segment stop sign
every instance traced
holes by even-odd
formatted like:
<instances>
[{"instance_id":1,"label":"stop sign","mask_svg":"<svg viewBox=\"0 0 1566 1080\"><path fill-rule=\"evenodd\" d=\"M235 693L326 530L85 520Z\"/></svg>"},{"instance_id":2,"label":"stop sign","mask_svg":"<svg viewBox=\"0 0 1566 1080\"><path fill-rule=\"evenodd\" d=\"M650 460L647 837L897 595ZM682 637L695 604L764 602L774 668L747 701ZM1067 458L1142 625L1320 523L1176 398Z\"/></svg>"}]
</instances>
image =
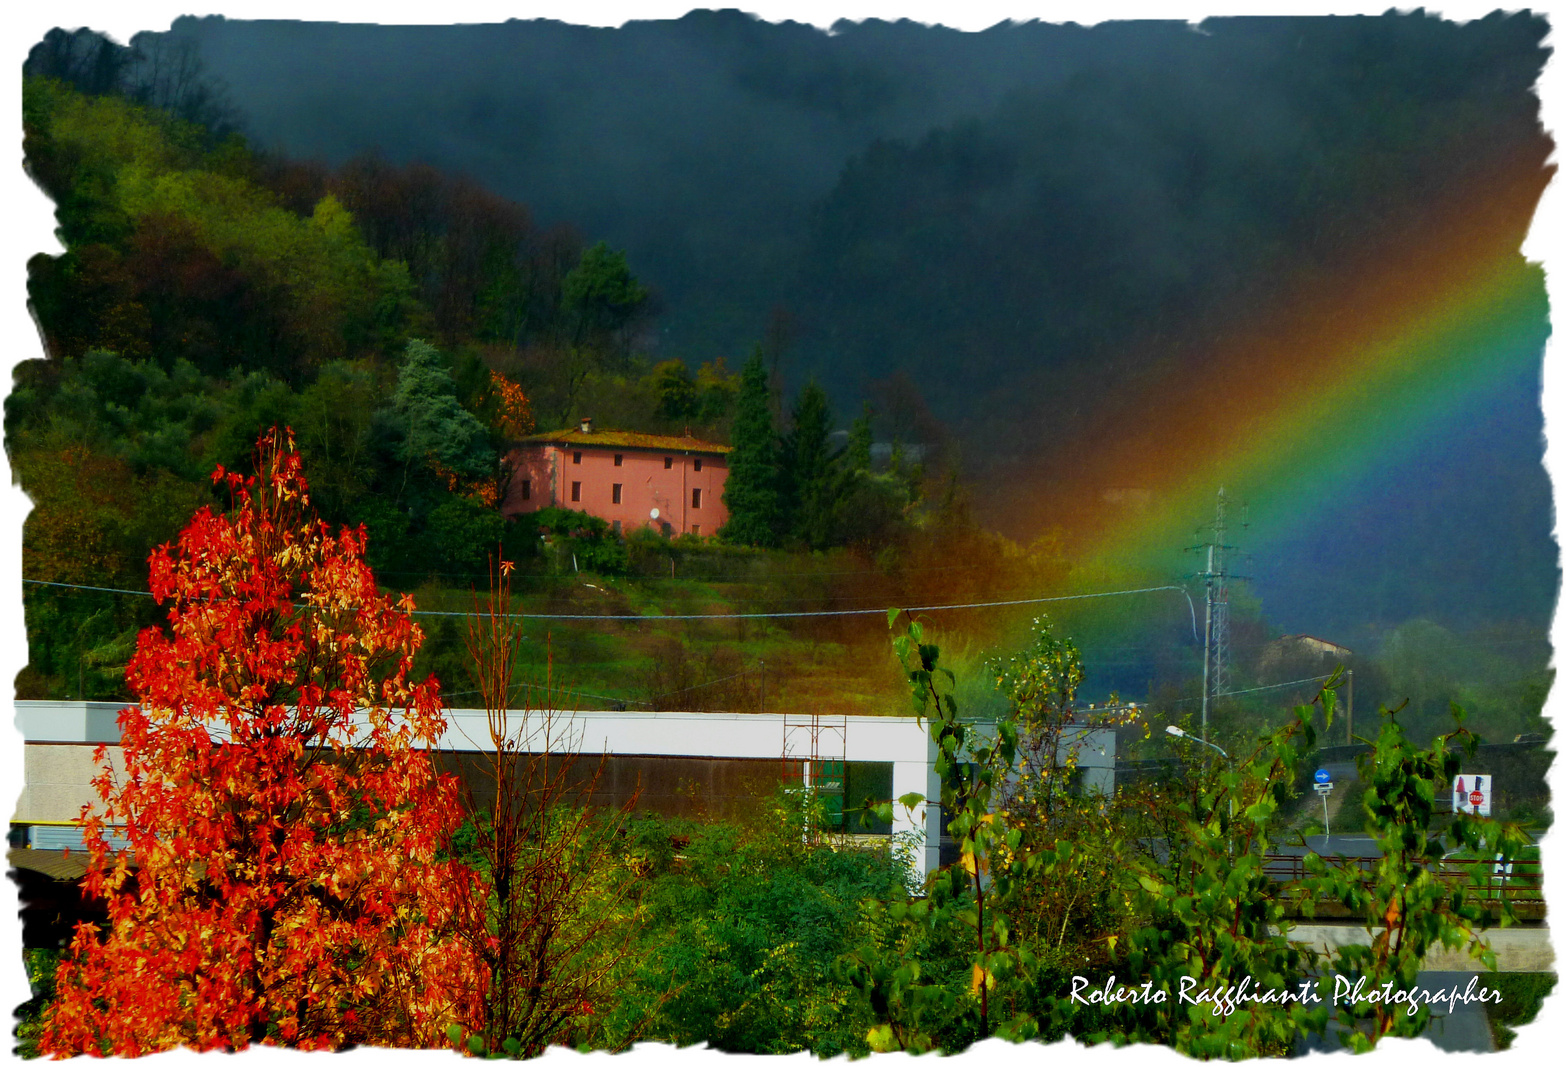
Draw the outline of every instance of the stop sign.
<instances>
[{"instance_id":1,"label":"stop sign","mask_svg":"<svg viewBox=\"0 0 1566 1080\"><path fill-rule=\"evenodd\" d=\"M1470 803L1475 806L1480 806L1483 802L1483 797L1482 793L1478 791L1475 791L1470 794L1469 799Z\"/></svg>"}]
</instances>

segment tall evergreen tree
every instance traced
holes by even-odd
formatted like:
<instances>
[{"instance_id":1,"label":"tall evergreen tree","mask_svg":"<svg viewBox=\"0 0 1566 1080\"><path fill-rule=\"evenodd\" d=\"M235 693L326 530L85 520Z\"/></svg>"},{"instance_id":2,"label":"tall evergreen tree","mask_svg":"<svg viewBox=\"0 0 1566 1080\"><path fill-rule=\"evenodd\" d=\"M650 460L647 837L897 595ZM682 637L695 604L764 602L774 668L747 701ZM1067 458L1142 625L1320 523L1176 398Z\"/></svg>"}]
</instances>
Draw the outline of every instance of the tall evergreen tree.
<instances>
[{"instance_id":1,"label":"tall evergreen tree","mask_svg":"<svg viewBox=\"0 0 1566 1080\"><path fill-rule=\"evenodd\" d=\"M768 377L759 347L742 370L736 415L731 430L732 449L729 458L729 473L723 497L730 516L720 533L729 542L760 546L774 546L777 542L779 516L777 442L770 411Z\"/></svg>"},{"instance_id":2,"label":"tall evergreen tree","mask_svg":"<svg viewBox=\"0 0 1566 1080\"><path fill-rule=\"evenodd\" d=\"M873 440L872 425L872 408L867 400L858 416L850 429L846 455L848 468L868 473L872 465L871 453Z\"/></svg>"},{"instance_id":3,"label":"tall evergreen tree","mask_svg":"<svg viewBox=\"0 0 1566 1080\"><path fill-rule=\"evenodd\" d=\"M830 546L840 533L838 514L850 477L842 466L843 450L832 451L829 444L833 418L826 392L812 379L801 391L793 411L793 428L784 444L786 505L791 509L793 535L815 550Z\"/></svg>"}]
</instances>

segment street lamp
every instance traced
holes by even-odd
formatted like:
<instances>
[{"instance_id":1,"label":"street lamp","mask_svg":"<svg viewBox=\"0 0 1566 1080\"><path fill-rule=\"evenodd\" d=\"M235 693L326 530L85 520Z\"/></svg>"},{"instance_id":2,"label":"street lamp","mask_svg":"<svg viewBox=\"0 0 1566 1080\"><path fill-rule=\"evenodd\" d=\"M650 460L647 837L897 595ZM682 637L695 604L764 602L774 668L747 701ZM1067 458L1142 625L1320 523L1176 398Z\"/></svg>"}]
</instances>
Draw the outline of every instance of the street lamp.
<instances>
[{"instance_id":1,"label":"street lamp","mask_svg":"<svg viewBox=\"0 0 1566 1080\"><path fill-rule=\"evenodd\" d=\"M1217 751L1227 760L1230 756L1219 746L1191 734L1176 725L1169 725L1166 729L1167 733L1178 738L1185 738L1197 742Z\"/></svg>"},{"instance_id":2,"label":"street lamp","mask_svg":"<svg viewBox=\"0 0 1566 1080\"><path fill-rule=\"evenodd\" d=\"M1166 727L1166 733L1177 738L1184 738L1201 744L1215 750L1227 760L1230 756L1221 747L1191 734L1176 725L1171 724ZM1235 814L1235 803L1231 793L1230 802L1230 814L1232 819ZM1233 847L1232 837L1229 841L1229 849L1232 857Z\"/></svg>"}]
</instances>

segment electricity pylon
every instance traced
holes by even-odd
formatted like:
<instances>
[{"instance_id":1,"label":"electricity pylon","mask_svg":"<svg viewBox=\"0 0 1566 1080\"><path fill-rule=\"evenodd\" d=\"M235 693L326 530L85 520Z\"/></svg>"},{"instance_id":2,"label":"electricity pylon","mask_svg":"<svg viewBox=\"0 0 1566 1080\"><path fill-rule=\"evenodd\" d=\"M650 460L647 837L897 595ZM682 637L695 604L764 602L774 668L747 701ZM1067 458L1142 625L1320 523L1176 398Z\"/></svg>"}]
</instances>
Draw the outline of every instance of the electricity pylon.
<instances>
[{"instance_id":1,"label":"electricity pylon","mask_svg":"<svg viewBox=\"0 0 1566 1080\"><path fill-rule=\"evenodd\" d=\"M1230 660L1229 610L1229 581L1243 578L1228 571L1229 554L1237 549L1227 544L1227 498L1224 488L1220 487L1217 497L1215 518L1211 526L1212 540L1189 549L1205 553L1205 569L1193 575L1205 582L1206 611L1203 656L1202 717L1201 738L1207 740L1212 699L1226 695Z\"/></svg>"}]
</instances>

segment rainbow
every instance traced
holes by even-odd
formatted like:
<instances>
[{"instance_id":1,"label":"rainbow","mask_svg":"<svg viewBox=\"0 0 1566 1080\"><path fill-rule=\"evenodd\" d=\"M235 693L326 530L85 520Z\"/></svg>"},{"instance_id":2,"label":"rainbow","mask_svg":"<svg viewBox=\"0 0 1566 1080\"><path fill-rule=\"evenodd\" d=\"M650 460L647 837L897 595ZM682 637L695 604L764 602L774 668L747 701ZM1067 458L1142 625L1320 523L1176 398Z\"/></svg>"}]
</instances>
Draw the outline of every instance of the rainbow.
<instances>
[{"instance_id":1,"label":"rainbow","mask_svg":"<svg viewBox=\"0 0 1566 1080\"><path fill-rule=\"evenodd\" d=\"M1541 136L1539 145L1470 165L1467 184L1453 186L1443 201L1409 208L1402 225L1360 239L1330 268L1302 268L1291 281L1277 283L1267 309L1235 313L1216 347L1151 359L1133 388L1106 395L1095 416L1048 453L1025 488L1037 511L1033 526L1058 531L1073 569L1063 593L1185 583L1199 603L1201 585L1189 579L1201 559L1191 547L1208 538L1219 488L1247 511L1246 547L1255 551L1327 530L1344 513L1376 513L1402 477L1464 432L1483 440L1540 384L1549 313L1542 268L1523 259L1521 245L1552 169L1543 164L1550 145ZM1191 646L1186 601L1168 593L1049 606L1048 613L1083 645L1091 673L1099 660L1110 686L1118 657L1128 677L1147 656L1154 623ZM1015 637L1036 610L1026 609L998 630ZM1310 567L1330 592L1331 568ZM1113 502L1105 496L1117 490L1136 497ZM1163 655L1176 640L1164 635Z\"/></svg>"},{"instance_id":2,"label":"rainbow","mask_svg":"<svg viewBox=\"0 0 1566 1080\"><path fill-rule=\"evenodd\" d=\"M1036 495L1054 525L1070 538L1078 584L1129 584L1194 569L1193 556L1184 550L1213 516L1218 489L1247 504L1254 543L1287 532L1343 503L1374 497L1378 481L1441 433L1481 415L1494 394L1540 376L1543 345L1550 329L1543 271L1519 254L1529 221L1550 173L1536 158L1493 170L1441 206L1428 207L1403 234L1367 239L1338 267L1304 276L1266 311L1247 313L1212 353L1168 358L1130 394L1106 402L1097 421L1051 456ZM1145 492L1139 512L1126 512L1106 504L1104 492L1118 488Z\"/></svg>"}]
</instances>

